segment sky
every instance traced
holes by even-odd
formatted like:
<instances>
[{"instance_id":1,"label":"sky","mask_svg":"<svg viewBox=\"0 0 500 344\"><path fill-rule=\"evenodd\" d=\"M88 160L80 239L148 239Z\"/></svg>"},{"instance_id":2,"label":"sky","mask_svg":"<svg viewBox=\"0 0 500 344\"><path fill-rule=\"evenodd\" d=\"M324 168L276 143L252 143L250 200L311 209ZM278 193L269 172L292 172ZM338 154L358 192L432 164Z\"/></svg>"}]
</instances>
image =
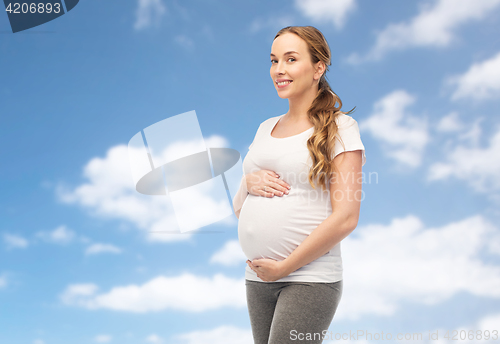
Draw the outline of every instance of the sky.
<instances>
[{"instance_id":1,"label":"sky","mask_svg":"<svg viewBox=\"0 0 500 344\"><path fill-rule=\"evenodd\" d=\"M133 0L123 1L87 0L54 21L13 34L6 13L0 16L0 159L0 344L166 343L183 344L253 344L245 294L244 275L246 264L237 237L237 219L234 214L200 229L208 233L154 233L170 222L160 197L143 195L134 190L127 150L128 141L144 128L170 117L195 110L206 146L237 149L243 159L260 123L288 111L288 100L278 97L269 73L271 44L276 33L286 25L314 26L324 33L333 54L327 79L344 107L358 123L366 154L361 211L357 228L342 242L344 292L328 334L346 343L443 343L454 336L454 343L498 343L500 326L500 0L381 0L201 1ZM197 214L202 219L212 209L208 208Z\"/></svg>"}]
</instances>

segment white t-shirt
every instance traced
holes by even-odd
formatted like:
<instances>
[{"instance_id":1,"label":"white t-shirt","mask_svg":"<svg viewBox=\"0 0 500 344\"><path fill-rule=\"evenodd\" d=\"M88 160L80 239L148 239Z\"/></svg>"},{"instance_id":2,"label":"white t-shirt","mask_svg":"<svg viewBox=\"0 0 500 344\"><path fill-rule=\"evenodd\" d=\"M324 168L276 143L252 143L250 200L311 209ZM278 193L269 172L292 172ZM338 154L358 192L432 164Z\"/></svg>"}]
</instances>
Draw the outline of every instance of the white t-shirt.
<instances>
[{"instance_id":1,"label":"white t-shirt","mask_svg":"<svg viewBox=\"0 0 500 344\"><path fill-rule=\"evenodd\" d=\"M314 131L313 127L299 134L285 138L274 138L270 133L283 115L267 119L261 124L243 162L244 175L263 169L271 170L279 174L281 178L291 186L290 193L270 198L248 194L244 200L239 217L238 230L239 243L246 257L251 260L258 258L268 258L280 261L285 259L300 243L332 213L329 188L322 190L319 184L314 190L308 180L309 167L313 166L306 143ZM336 282L342 279L343 272L340 242L324 255L275 282L293 281L316 282ZM360 138L358 123L350 116L342 114L337 119L340 136L345 146L346 151L362 150L362 166L366 161L364 146ZM263 282L250 267L246 265L245 279ZM335 157L345 150L337 137L335 145Z\"/></svg>"}]
</instances>

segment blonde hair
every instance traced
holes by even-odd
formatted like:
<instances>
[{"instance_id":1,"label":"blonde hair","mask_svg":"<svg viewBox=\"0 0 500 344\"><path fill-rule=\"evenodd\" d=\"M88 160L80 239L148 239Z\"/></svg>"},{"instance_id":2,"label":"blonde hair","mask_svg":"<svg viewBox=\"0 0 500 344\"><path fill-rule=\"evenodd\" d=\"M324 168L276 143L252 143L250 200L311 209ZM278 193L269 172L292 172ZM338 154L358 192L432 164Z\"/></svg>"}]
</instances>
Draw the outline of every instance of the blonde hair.
<instances>
[{"instance_id":1,"label":"blonde hair","mask_svg":"<svg viewBox=\"0 0 500 344\"><path fill-rule=\"evenodd\" d=\"M350 114L355 108L355 107L348 112L341 111L342 106L342 102L338 96L334 93L326 79L326 73L331 62L331 52L328 44L322 33L314 27L310 26L289 26L280 30L276 35L274 39L283 34L287 33L291 33L295 34L301 38L307 43L312 63L315 64L320 61L325 63L326 69L320 79L317 94L310 107L307 113L310 121L314 124L314 132L307 142L307 146L313 163L309 173L309 182L315 190L314 180L318 180L323 190L327 189L327 182L333 172L339 172L335 165L332 172L332 159L335 149L335 138L338 132L338 127L336 123L336 118L341 114ZM343 142L342 143L345 151L345 146Z\"/></svg>"}]
</instances>

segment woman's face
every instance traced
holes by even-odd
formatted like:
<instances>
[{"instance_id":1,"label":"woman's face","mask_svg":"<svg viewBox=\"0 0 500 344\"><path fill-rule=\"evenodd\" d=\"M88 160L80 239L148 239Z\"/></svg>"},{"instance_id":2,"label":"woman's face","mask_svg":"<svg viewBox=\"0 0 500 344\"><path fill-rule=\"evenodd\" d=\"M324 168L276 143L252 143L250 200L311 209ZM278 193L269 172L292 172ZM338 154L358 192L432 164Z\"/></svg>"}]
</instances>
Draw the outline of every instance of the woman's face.
<instances>
[{"instance_id":1,"label":"woman's face","mask_svg":"<svg viewBox=\"0 0 500 344\"><path fill-rule=\"evenodd\" d=\"M277 37L274 41L272 45L270 58L271 62L270 74L278 94L282 98L293 98L300 97L303 93L312 89L317 90L318 81L321 76L321 71L315 72L321 61L316 64L316 68L312 63L306 42L295 34L291 33L286 33ZM287 82L278 84L279 81L286 81Z\"/></svg>"}]
</instances>

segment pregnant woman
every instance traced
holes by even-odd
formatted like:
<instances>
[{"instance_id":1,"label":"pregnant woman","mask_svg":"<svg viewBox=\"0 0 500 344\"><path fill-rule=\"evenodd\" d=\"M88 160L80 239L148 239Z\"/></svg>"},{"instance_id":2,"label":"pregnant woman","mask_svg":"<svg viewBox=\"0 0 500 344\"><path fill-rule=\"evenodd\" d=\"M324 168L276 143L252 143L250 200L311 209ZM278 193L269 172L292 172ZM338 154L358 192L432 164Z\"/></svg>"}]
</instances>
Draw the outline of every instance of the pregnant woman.
<instances>
[{"instance_id":1,"label":"pregnant woman","mask_svg":"<svg viewBox=\"0 0 500 344\"><path fill-rule=\"evenodd\" d=\"M325 77L331 58L329 46L322 33L314 27L289 26L279 31L272 44L270 75L279 97L289 101L288 113L268 119L261 123L243 163L244 174L240 188L233 201L235 213L239 220L238 233L241 248L248 259L245 274L247 301L253 336L255 344L322 343L341 298L343 286L340 242L356 228L359 216L362 193L362 170L366 157L357 122L346 112L340 111L343 102L331 89Z\"/></svg>"}]
</instances>

